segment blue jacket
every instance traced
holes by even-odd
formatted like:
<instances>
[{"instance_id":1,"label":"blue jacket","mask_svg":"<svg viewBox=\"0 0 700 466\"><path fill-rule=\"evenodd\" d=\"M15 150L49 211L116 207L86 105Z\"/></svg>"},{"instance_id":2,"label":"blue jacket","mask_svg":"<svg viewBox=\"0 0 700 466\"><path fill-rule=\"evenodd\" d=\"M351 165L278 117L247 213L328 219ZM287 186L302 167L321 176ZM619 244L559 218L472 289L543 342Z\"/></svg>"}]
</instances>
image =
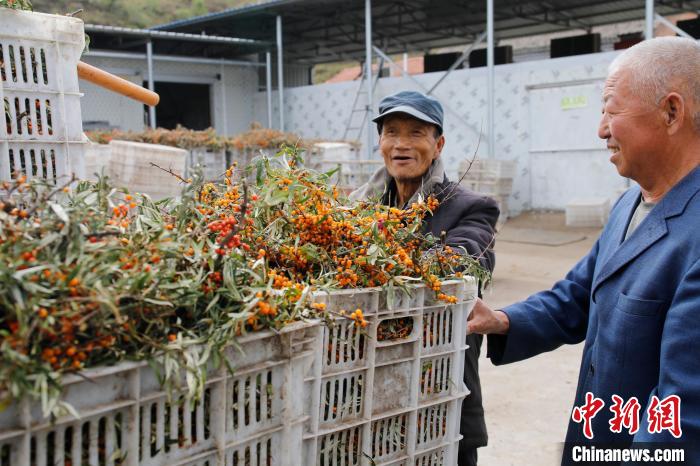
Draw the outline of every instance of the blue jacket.
<instances>
[{"instance_id":1,"label":"blue jacket","mask_svg":"<svg viewBox=\"0 0 700 466\"><path fill-rule=\"evenodd\" d=\"M681 441L699 442L700 438L700 167L696 167L657 204L629 238L624 240L626 229L640 198L639 187L630 188L613 207L608 223L590 252L551 290L540 292L503 310L511 320L508 336L489 336L488 355L496 365L519 361L556 348L563 344L575 344L585 340L574 406L583 406L586 392L591 392L605 402L605 406L593 419L593 441L583 437L583 425L570 421L566 441L579 444L614 442L626 446L634 442L672 442L675 438L666 430L659 434L648 434L646 412L651 395L661 398L675 394L681 397ZM621 434L611 433L609 425L613 393L626 400L634 396L640 401L640 430L632 437L624 427ZM700 464L700 458L690 459L686 464Z\"/></svg>"}]
</instances>

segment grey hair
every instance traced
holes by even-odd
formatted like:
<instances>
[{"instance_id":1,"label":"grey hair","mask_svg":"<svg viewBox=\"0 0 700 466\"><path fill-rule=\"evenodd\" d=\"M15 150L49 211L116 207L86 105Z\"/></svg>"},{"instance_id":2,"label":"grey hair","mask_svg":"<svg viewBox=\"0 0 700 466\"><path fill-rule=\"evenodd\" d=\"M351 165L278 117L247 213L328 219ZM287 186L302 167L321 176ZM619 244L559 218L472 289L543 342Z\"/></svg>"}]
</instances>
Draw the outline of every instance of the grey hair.
<instances>
[{"instance_id":1,"label":"grey hair","mask_svg":"<svg viewBox=\"0 0 700 466\"><path fill-rule=\"evenodd\" d=\"M631 90L637 97L652 104L656 105L670 92L678 92L686 99L692 100L694 109L693 122L696 130L700 132L700 44L692 39L670 36L655 38L643 41L626 50L615 58L608 68L609 76L622 69L631 72Z\"/></svg>"}]
</instances>

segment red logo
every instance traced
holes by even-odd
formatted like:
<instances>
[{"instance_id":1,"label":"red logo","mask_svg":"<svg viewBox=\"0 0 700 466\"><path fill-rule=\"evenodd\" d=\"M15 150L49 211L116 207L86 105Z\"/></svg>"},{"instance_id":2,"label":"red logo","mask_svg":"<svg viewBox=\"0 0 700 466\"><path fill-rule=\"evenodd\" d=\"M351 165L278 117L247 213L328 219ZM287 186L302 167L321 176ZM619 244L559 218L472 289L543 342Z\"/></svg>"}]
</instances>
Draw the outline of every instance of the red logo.
<instances>
[{"instance_id":1,"label":"red logo","mask_svg":"<svg viewBox=\"0 0 700 466\"><path fill-rule=\"evenodd\" d=\"M603 400L595 397L591 392L586 392L586 403L580 407L574 407L572 414L572 420L577 423L583 422L583 431L586 438L593 439L593 434L591 422L597 413L603 408L605 404Z\"/></svg>"},{"instance_id":2,"label":"red logo","mask_svg":"<svg viewBox=\"0 0 700 466\"><path fill-rule=\"evenodd\" d=\"M675 395L671 395L661 400L656 396L651 396L651 401L647 410L647 414L649 423L649 433L659 433L667 429L675 438L680 438L682 434L682 430L680 424L680 406L681 400L679 396Z\"/></svg>"},{"instance_id":3,"label":"red logo","mask_svg":"<svg viewBox=\"0 0 700 466\"><path fill-rule=\"evenodd\" d=\"M680 412L681 398L676 395L671 395L661 400L656 396L652 396L647 410L648 424L648 432L652 434L660 433L666 430L679 439L682 435ZM613 417L609 420L610 431L614 433L621 433L624 427L632 436L639 431L640 423L639 419L641 406L637 398L633 397L625 402L623 398L617 395L612 395L613 404L608 409L613 413ZM593 439L592 420L605 405L603 400L594 396L590 391L585 394L585 405L573 407L572 420L577 423L583 423L583 432L586 438Z\"/></svg>"},{"instance_id":4,"label":"red logo","mask_svg":"<svg viewBox=\"0 0 700 466\"><path fill-rule=\"evenodd\" d=\"M641 406L637 398L633 397L623 404L624 400L619 395L612 395L613 404L610 409L614 416L609 422L611 432L618 433L622 432L623 427L627 429L630 435L635 434L639 429L639 414Z\"/></svg>"}]
</instances>

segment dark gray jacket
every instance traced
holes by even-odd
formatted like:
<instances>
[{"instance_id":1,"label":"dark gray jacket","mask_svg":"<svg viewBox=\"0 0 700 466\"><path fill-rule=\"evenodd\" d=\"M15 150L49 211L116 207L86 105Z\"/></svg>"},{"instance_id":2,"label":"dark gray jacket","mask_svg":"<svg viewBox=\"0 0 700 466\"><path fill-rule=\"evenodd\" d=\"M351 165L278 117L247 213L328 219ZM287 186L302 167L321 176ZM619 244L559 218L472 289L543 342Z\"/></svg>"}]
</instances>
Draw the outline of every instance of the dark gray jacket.
<instances>
[{"instance_id":1,"label":"dark gray jacket","mask_svg":"<svg viewBox=\"0 0 700 466\"><path fill-rule=\"evenodd\" d=\"M409 205L420 198L425 198L432 192L441 202L434 215L425 220L424 231L432 233L438 239L444 231L447 245L454 246L463 246L472 257L477 257L482 265L492 272L495 266L495 258L493 250L495 227L499 214L498 206L493 199L468 190L447 179L441 159L437 158L423 178L423 185L406 204ZM486 445L488 439L485 425L480 382L478 372L478 361L482 339L482 335L467 335L467 342L470 349L466 350L464 380L471 393L462 403L461 432L464 438L460 443L460 450ZM379 199L382 204L391 205L396 197L396 184L385 168L380 168L368 182L349 196L354 200Z\"/></svg>"}]
</instances>

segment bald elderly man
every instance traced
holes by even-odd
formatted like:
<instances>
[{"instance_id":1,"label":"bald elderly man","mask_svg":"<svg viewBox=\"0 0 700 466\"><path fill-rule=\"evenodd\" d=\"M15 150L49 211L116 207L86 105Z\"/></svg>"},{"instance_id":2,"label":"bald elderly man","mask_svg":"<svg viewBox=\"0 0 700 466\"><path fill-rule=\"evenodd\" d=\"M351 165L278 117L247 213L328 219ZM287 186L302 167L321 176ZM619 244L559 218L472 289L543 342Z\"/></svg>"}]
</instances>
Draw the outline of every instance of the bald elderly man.
<instances>
[{"instance_id":1,"label":"bald elderly man","mask_svg":"<svg viewBox=\"0 0 700 466\"><path fill-rule=\"evenodd\" d=\"M592 447L670 447L685 449L685 464L700 465L697 443L700 439L700 47L696 41L671 36L644 41L620 54L610 66L603 93L603 108L598 135L607 142L611 161L620 175L638 182L615 203L608 222L591 251L548 291L543 291L501 310L493 310L479 300L468 323L470 331L488 335L488 355L496 365L516 362L561 346L585 341L576 395L567 433L562 464L574 464L578 459L600 459ZM652 464L659 464L655 449L648 450ZM619 460L594 464L619 464ZM629 449L624 464L631 458Z\"/></svg>"}]
</instances>

